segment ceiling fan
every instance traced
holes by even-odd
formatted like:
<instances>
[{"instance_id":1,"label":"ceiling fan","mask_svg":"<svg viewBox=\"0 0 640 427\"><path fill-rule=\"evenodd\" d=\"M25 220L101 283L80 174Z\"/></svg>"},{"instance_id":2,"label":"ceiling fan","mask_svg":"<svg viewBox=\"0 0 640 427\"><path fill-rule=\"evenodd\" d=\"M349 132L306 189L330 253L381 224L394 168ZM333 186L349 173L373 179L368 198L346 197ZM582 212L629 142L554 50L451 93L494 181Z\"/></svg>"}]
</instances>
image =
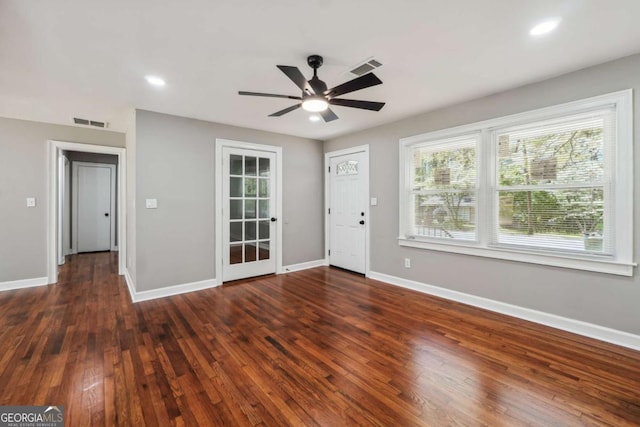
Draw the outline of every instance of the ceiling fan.
<instances>
[{"instance_id":1,"label":"ceiling fan","mask_svg":"<svg viewBox=\"0 0 640 427\"><path fill-rule=\"evenodd\" d=\"M302 101L294 105L269 115L271 117L278 117L302 107L306 111L319 113L326 123L338 119L337 115L330 109L328 105L340 106L377 111L383 107L386 103L337 98L339 96L383 83L380 79L372 73L368 73L328 90L326 83L318 78L317 70L323 63L323 58L318 55L312 55L307 58L307 63L314 71L313 77L307 81L299 69L293 66L277 65L279 69L302 90L301 96L294 96L254 92L238 91L239 95L257 96L292 99Z\"/></svg>"}]
</instances>

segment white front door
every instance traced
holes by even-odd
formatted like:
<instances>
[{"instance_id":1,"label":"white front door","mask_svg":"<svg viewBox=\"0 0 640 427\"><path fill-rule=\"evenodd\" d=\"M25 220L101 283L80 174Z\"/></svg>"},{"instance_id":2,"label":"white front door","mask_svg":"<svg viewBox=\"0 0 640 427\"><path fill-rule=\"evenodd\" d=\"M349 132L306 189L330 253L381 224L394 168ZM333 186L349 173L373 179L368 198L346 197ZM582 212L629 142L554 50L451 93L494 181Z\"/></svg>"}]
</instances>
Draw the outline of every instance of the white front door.
<instances>
[{"instance_id":1,"label":"white front door","mask_svg":"<svg viewBox=\"0 0 640 427\"><path fill-rule=\"evenodd\" d=\"M267 274L276 273L276 248L278 243L276 239L276 187L276 156L273 152L227 147L223 147L222 195L223 281L233 280Z\"/></svg>"},{"instance_id":2,"label":"white front door","mask_svg":"<svg viewBox=\"0 0 640 427\"><path fill-rule=\"evenodd\" d=\"M329 264L359 273L366 274L366 221L368 190L368 155L365 151L330 158L329 181L330 188L329 207Z\"/></svg>"},{"instance_id":3,"label":"white front door","mask_svg":"<svg viewBox=\"0 0 640 427\"><path fill-rule=\"evenodd\" d=\"M111 251L112 215L112 200L113 196L112 191L113 176L115 167L85 164L78 164L76 168L77 178L77 193L76 201L77 205L76 226L76 232L77 252Z\"/></svg>"}]
</instances>

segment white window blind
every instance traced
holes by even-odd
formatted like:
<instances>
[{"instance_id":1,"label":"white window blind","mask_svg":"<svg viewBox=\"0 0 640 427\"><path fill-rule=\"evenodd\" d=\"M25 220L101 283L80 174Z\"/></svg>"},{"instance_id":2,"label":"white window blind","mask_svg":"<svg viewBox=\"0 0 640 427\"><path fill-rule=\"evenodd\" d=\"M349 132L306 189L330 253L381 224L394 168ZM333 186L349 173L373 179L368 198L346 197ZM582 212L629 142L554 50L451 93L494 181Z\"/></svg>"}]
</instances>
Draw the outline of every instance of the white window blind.
<instances>
[{"instance_id":1,"label":"white window blind","mask_svg":"<svg viewBox=\"0 0 640 427\"><path fill-rule=\"evenodd\" d=\"M479 134L473 134L429 142L414 146L411 151L411 193L410 197L413 215L410 234L416 236L447 239L469 240L473 241L477 239L476 230L477 216L476 211L477 189L477 147L479 139Z\"/></svg>"},{"instance_id":2,"label":"white window blind","mask_svg":"<svg viewBox=\"0 0 640 427\"><path fill-rule=\"evenodd\" d=\"M615 109L609 108L556 119L531 123L524 126L498 129L493 132L496 148L496 182L494 195L498 214L492 218L493 244L534 248L542 250L612 255L614 246L611 231L611 215L612 195L609 187L615 142Z\"/></svg>"}]
</instances>

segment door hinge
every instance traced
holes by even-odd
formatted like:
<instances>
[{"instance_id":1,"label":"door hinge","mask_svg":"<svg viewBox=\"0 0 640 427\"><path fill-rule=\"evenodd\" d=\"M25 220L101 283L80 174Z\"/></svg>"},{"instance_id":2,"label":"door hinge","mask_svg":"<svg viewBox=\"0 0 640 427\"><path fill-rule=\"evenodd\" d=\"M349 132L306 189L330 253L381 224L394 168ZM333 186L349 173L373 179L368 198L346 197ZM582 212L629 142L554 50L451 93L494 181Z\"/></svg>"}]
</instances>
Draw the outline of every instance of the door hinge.
<instances>
[{"instance_id":1,"label":"door hinge","mask_svg":"<svg viewBox=\"0 0 640 427\"><path fill-rule=\"evenodd\" d=\"M329 207L328 210L328 214L332 213L331 212Z\"/></svg>"},{"instance_id":2,"label":"door hinge","mask_svg":"<svg viewBox=\"0 0 640 427\"><path fill-rule=\"evenodd\" d=\"M328 173L332 172L331 171L331 167L329 165L328 169Z\"/></svg>"},{"instance_id":3,"label":"door hinge","mask_svg":"<svg viewBox=\"0 0 640 427\"><path fill-rule=\"evenodd\" d=\"M328 250L328 254L330 257L330 250Z\"/></svg>"}]
</instances>

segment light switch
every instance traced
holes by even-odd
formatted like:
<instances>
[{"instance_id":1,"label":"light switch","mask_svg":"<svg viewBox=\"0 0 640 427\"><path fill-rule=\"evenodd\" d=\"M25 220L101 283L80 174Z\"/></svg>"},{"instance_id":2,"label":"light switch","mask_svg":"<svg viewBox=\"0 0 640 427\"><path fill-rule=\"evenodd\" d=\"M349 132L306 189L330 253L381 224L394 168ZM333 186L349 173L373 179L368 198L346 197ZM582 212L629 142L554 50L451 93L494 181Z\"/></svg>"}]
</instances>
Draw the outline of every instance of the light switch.
<instances>
[{"instance_id":1,"label":"light switch","mask_svg":"<svg viewBox=\"0 0 640 427\"><path fill-rule=\"evenodd\" d=\"M157 199L146 199L145 203L145 207L148 209L157 209Z\"/></svg>"},{"instance_id":2,"label":"light switch","mask_svg":"<svg viewBox=\"0 0 640 427\"><path fill-rule=\"evenodd\" d=\"M370 200L370 205L373 206L377 206L377 204L378 202L376 197L372 197Z\"/></svg>"},{"instance_id":3,"label":"light switch","mask_svg":"<svg viewBox=\"0 0 640 427\"><path fill-rule=\"evenodd\" d=\"M34 197L30 197L26 198L26 203L27 207L33 208L31 207L36 207L36 198Z\"/></svg>"}]
</instances>

